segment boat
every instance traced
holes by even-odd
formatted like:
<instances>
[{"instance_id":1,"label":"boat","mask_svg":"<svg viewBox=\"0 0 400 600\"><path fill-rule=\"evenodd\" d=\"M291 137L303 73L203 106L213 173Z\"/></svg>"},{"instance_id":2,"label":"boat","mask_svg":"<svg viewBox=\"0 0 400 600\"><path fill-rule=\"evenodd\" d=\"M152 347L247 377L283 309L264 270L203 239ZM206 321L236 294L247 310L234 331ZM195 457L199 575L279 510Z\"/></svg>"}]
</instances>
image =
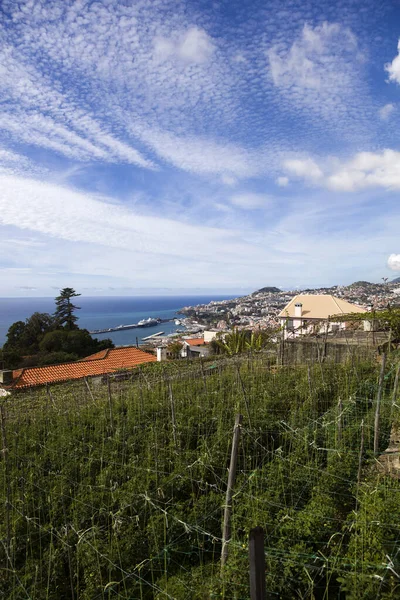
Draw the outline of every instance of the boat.
<instances>
[{"instance_id":1,"label":"boat","mask_svg":"<svg viewBox=\"0 0 400 600\"><path fill-rule=\"evenodd\" d=\"M159 323L159 320L154 318L148 317L150 318L140 320L137 325L139 327L147 327L151 326L156 325Z\"/></svg>"},{"instance_id":2,"label":"boat","mask_svg":"<svg viewBox=\"0 0 400 600\"><path fill-rule=\"evenodd\" d=\"M121 331L143 327L149 327L157 325L163 322L167 322L169 320L167 319L154 318L148 317L150 318L140 320L137 324L121 325L116 326L116 327L98 330L89 331L89 333L94 335L97 334L115 332Z\"/></svg>"}]
</instances>

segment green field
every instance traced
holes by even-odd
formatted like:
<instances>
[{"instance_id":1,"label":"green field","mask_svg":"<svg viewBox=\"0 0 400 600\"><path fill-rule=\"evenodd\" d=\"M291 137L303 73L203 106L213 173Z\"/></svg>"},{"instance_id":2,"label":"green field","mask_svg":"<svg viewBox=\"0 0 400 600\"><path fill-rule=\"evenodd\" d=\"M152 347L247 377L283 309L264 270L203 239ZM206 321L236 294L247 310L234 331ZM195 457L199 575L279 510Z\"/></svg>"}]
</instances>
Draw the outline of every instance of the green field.
<instances>
[{"instance_id":1,"label":"green field","mask_svg":"<svg viewBox=\"0 0 400 600\"><path fill-rule=\"evenodd\" d=\"M250 529L260 524L265 530L267 598L350 599L400 598L400 482L379 472L373 451L374 421L380 365L376 363L354 362L343 365L325 364L271 369L267 356L261 353L238 358L149 365L126 380L104 385L86 387L83 381L28 392L3 399L0 528L0 597L14 599L168 599L249 598L248 534ZM222 522L234 422L238 412L243 416L228 562L221 575L220 563ZM382 393L379 447L382 452L387 447L392 423L398 421L399 411L392 398L397 357L388 359Z\"/></svg>"}]
</instances>

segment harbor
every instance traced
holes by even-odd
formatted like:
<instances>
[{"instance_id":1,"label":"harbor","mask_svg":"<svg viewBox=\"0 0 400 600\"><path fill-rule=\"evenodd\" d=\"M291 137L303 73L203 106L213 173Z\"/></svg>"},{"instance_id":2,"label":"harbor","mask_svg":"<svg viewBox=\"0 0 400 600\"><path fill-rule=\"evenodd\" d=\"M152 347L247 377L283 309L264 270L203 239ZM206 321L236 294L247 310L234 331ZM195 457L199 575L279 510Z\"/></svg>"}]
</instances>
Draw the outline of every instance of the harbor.
<instances>
[{"instance_id":1,"label":"harbor","mask_svg":"<svg viewBox=\"0 0 400 600\"><path fill-rule=\"evenodd\" d=\"M172 319L168 319L154 318L148 317L150 318L140 320L138 323L124 325L120 325L113 327L93 330L88 332L92 335L107 333L129 330L139 328L153 327L162 323L166 323L174 320Z\"/></svg>"}]
</instances>

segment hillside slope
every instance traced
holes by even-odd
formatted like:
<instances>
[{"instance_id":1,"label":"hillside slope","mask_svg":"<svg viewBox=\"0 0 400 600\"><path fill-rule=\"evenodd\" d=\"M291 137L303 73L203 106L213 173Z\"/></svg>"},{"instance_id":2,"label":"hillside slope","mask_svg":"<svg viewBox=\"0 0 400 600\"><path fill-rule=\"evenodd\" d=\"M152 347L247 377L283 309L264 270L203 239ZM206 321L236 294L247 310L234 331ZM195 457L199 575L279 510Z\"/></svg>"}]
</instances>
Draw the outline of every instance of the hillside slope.
<instances>
[{"instance_id":1,"label":"hillside slope","mask_svg":"<svg viewBox=\"0 0 400 600\"><path fill-rule=\"evenodd\" d=\"M271 370L266 356L260 354L212 363L160 364L142 368L133 381L112 382L109 397L106 386L88 387L80 382L12 397L3 404L3 430L9 447L1 468L0 564L8 566L1 575L0 592L5 598L32 598L92 600L96 598L163 599L248 598L248 531L258 524L266 529L267 597L292 598L393 598L399 595L400 517L399 482L377 474L372 465L373 426L378 374L377 364L319 365ZM236 413L243 413L237 480L233 504L232 536L227 566L220 578L221 528L233 427ZM391 420L391 404L395 364L388 364L382 402L380 448L387 446Z\"/></svg>"}]
</instances>

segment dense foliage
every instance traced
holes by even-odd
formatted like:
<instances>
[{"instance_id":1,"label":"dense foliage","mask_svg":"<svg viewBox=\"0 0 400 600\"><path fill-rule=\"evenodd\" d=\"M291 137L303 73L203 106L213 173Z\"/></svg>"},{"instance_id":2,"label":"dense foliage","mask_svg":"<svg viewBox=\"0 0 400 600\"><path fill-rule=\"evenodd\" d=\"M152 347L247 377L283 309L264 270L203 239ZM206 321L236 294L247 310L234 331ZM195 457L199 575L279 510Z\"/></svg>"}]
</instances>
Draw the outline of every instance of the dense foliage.
<instances>
[{"instance_id":1,"label":"dense foliage","mask_svg":"<svg viewBox=\"0 0 400 600\"><path fill-rule=\"evenodd\" d=\"M150 598L164 599L249 598L247 544L249 528L259 525L265 527L268 598L360 599L400 597L399 482L377 473L373 456L373 423L379 366L370 363L271 368L264 353L228 359L224 358L208 362L154 364L136 371L132 380L110 383L110 395L107 386L88 386L82 381L22 394L3 400L3 445L7 447L1 466L0 551L0 595L15 600L21 598L41 599ZM234 418L238 412L244 414L227 566L220 578L221 527ZM385 449L396 406L391 406L395 365L389 361L383 388L380 448ZM361 445L362 421L365 441Z\"/></svg>"},{"instance_id":2,"label":"dense foliage","mask_svg":"<svg viewBox=\"0 0 400 600\"><path fill-rule=\"evenodd\" d=\"M36 312L25 321L19 321L12 324L7 332L7 340L0 352L0 359L6 368L37 366L73 361L106 348L110 348L114 346L110 339L100 340L92 338L86 329L81 329L76 325L77 319L73 312L78 308L71 303L71 298L79 295L71 288L66 288L60 291L60 296L55 299L56 307L54 315Z\"/></svg>"},{"instance_id":3,"label":"dense foliage","mask_svg":"<svg viewBox=\"0 0 400 600\"><path fill-rule=\"evenodd\" d=\"M361 313L352 313L331 317L330 320L334 322L341 322L354 323L366 321L370 322L375 330L392 331L392 340L400 340L400 307L396 306L392 307L390 306L385 309L377 310Z\"/></svg>"},{"instance_id":4,"label":"dense foliage","mask_svg":"<svg viewBox=\"0 0 400 600\"><path fill-rule=\"evenodd\" d=\"M216 338L211 341L210 345L211 349L214 354L224 354L232 356L246 352L259 351L271 345L271 339L276 335L277 331L275 330L262 330L254 331L234 328L231 332L227 333L222 332L217 334Z\"/></svg>"}]
</instances>

